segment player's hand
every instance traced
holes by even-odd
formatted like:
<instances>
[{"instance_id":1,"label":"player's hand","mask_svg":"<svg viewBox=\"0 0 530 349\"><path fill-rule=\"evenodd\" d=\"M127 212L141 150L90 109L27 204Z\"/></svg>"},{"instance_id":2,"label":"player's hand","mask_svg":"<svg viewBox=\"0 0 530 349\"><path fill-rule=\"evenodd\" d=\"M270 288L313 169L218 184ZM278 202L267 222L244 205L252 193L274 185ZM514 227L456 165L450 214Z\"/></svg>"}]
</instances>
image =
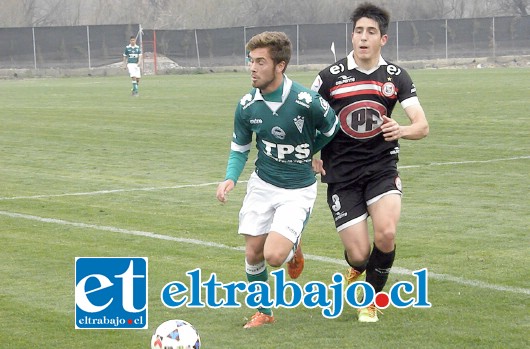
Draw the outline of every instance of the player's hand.
<instances>
[{"instance_id":1,"label":"player's hand","mask_svg":"<svg viewBox=\"0 0 530 349\"><path fill-rule=\"evenodd\" d=\"M223 203L227 202L227 195L235 186L235 182L230 179L228 179L218 184L216 195L216 196L219 201Z\"/></svg>"},{"instance_id":2,"label":"player's hand","mask_svg":"<svg viewBox=\"0 0 530 349\"><path fill-rule=\"evenodd\" d=\"M385 141L393 141L397 140L402 137L401 136L401 127L394 119L390 118L385 115L383 115L383 124L381 127Z\"/></svg>"},{"instance_id":3,"label":"player's hand","mask_svg":"<svg viewBox=\"0 0 530 349\"><path fill-rule=\"evenodd\" d=\"M319 173L322 175L326 175L326 172L323 166L323 161L320 159L312 159L312 168L315 173Z\"/></svg>"}]
</instances>

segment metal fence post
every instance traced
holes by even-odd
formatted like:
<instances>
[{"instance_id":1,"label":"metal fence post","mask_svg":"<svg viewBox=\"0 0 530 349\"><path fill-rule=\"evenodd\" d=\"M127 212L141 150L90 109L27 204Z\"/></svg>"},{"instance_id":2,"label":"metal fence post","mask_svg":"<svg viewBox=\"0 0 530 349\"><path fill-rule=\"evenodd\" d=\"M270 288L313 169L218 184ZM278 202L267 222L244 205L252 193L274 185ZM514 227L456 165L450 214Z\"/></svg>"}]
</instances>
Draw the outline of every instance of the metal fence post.
<instances>
[{"instance_id":1,"label":"metal fence post","mask_svg":"<svg viewBox=\"0 0 530 349\"><path fill-rule=\"evenodd\" d=\"M495 17L492 17L491 20L491 39L492 43L491 43L493 50L493 58L496 58L497 56L495 41Z\"/></svg>"},{"instance_id":2,"label":"metal fence post","mask_svg":"<svg viewBox=\"0 0 530 349\"><path fill-rule=\"evenodd\" d=\"M32 27L32 35L33 49L34 65L34 69L37 70L37 64L36 49L35 32L35 27Z\"/></svg>"},{"instance_id":3,"label":"metal fence post","mask_svg":"<svg viewBox=\"0 0 530 349\"><path fill-rule=\"evenodd\" d=\"M296 39L296 57L297 63L295 64L299 65L299 26L297 23L296 28L296 34L297 32Z\"/></svg>"},{"instance_id":4,"label":"metal fence post","mask_svg":"<svg viewBox=\"0 0 530 349\"><path fill-rule=\"evenodd\" d=\"M197 54L198 66L200 69L201 65L200 60L199 48L197 34L197 29L194 30L195 38L196 48Z\"/></svg>"},{"instance_id":5,"label":"metal fence post","mask_svg":"<svg viewBox=\"0 0 530 349\"><path fill-rule=\"evenodd\" d=\"M396 61L399 62L399 21L396 21Z\"/></svg>"},{"instance_id":6,"label":"metal fence post","mask_svg":"<svg viewBox=\"0 0 530 349\"><path fill-rule=\"evenodd\" d=\"M448 57L448 21L449 20L445 19L445 58L447 61Z\"/></svg>"},{"instance_id":7,"label":"metal fence post","mask_svg":"<svg viewBox=\"0 0 530 349\"><path fill-rule=\"evenodd\" d=\"M89 26L86 26L87 38L87 45L88 63L88 68L91 69L91 58L90 41L90 37Z\"/></svg>"}]
</instances>

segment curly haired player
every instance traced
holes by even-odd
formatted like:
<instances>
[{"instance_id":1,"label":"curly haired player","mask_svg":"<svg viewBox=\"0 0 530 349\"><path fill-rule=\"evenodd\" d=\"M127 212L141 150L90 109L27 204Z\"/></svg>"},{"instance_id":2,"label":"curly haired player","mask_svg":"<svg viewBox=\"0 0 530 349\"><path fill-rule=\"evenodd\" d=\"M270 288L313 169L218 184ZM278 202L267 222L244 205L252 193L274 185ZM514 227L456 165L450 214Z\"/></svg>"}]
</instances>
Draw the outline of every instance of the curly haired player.
<instances>
[{"instance_id":1,"label":"curly haired player","mask_svg":"<svg viewBox=\"0 0 530 349\"><path fill-rule=\"evenodd\" d=\"M304 262L300 241L302 231L308 219L317 195L317 182L312 167L312 157L338 132L338 120L327 102L316 93L291 80L284 73L291 58L291 43L287 35L281 32L264 32L253 37L247 44L252 85L253 89L240 100L235 112L234 129L225 180L218 185L216 197L220 201L225 203L227 193L233 189L246 163L254 134L256 138L257 158L254 171L247 185L247 192L239 216L239 233L245 236L245 268L248 281L268 281L266 262L275 268L287 263L290 278L297 278L303 270ZM243 327L250 328L274 322L271 308L260 308Z\"/></svg>"}]
</instances>

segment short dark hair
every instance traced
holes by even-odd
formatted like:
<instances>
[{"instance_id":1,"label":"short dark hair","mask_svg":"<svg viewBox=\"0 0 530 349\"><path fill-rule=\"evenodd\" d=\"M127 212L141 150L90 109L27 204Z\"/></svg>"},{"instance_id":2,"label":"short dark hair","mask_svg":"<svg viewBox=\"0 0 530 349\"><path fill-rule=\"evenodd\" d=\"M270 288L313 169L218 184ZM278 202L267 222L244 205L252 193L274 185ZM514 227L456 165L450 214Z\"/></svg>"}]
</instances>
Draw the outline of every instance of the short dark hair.
<instances>
[{"instance_id":1,"label":"short dark hair","mask_svg":"<svg viewBox=\"0 0 530 349\"><path fill-rule=\"evenodd\" d=\"M390 20L390 16L389 12L384 9L374 5L370 3L362 3L354 10L350 18L350 19L353 24L353 27L355 30L356 22L363 17L371 19L378 23L381 35L386 35L387 33Z\"/></svg>"},{"instance_id":2,"label":"short dark hair","mask_svg":"<svg viewBox=\"0 0 530 349\"><path fill-rule=\"evenodd\" d=\"M269 48L270 54L272 59L275 64L279 64L284 60L286 69L291 57L292 46L291 42L288 37L284 32L271 32L267 31L256 35L250 39L246 46L247 51L251 51L258 48Z\"/></svg>"},{"instance_id":3,"label":"short dark hair","mask_svg":"<svg viewBox=\"0 0 530 349\"><path fill-rule=\"evenodd\" d=\"M136 36L132 35L131 37L130 35L130 39L136 39Z\"/></svg>"}]
</instances>

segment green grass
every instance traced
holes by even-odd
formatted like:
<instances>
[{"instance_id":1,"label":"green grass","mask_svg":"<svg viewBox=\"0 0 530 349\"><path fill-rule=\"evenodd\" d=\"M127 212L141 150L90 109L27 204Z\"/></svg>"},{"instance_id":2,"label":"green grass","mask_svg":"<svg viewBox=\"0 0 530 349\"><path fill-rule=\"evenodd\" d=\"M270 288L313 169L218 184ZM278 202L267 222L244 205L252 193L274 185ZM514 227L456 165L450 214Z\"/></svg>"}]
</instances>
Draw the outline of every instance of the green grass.
<instances>
[{"instance_id":1,"label":"green grass","mask_svg":"<svg viewBox=\"0 0 530 349\"><path fill-rule=\"evenodd\" d=\"M246 188L241 182L224 206L215 201L215 183L223 178L231 139L233 112L240 97L249 90L249 76L241 73L144 77L139 98L130 98L128 77L0 80L0 256L0 341L2 348L148 348L152 332L160 322L176 317L192 322L200 331L204 348L332 348L337 347L390 348L523 348L530 342L529 201L530 144L528 120L530 88L530 69L490 69L486 70L410 70L432 129L428 138L418 142L402 141L400 166L404 187L403 212L398 234L395 270L388 283L414 279L398 271L429 268L429 300L434 306L429 309L386 309L378 324L360 324L354 321L356 310L347 308L338 319L326 320L316 308L277 309L275 325L246 332L241 327L252 309L168 309L160 302L160 290L169 281L187 282L186 272L200 266L204 276L215 272L221 282L245 281L242 250L212 247L126 234L135 231L213 242L236 248L244 245L237 233L237 214ZM81 256L147 256L149 260L149 330L111 331L74 330L74 258ZM330 284L332 274L342 270L342 249L325 202L325 186L321 184L315 210L303 237L305 254L330 258L330 263L307 259L305 271L297 282L321 281ZM294 72L289 76L308 86L317 72ZM247 179L253 166L250 160L241 179ZM394 117L404 123L404 115L398 106ZM122 233L109 231L108 227L122 228ZM47 223L44 218L60 220Z\"/></svg>"}]
</instances>

